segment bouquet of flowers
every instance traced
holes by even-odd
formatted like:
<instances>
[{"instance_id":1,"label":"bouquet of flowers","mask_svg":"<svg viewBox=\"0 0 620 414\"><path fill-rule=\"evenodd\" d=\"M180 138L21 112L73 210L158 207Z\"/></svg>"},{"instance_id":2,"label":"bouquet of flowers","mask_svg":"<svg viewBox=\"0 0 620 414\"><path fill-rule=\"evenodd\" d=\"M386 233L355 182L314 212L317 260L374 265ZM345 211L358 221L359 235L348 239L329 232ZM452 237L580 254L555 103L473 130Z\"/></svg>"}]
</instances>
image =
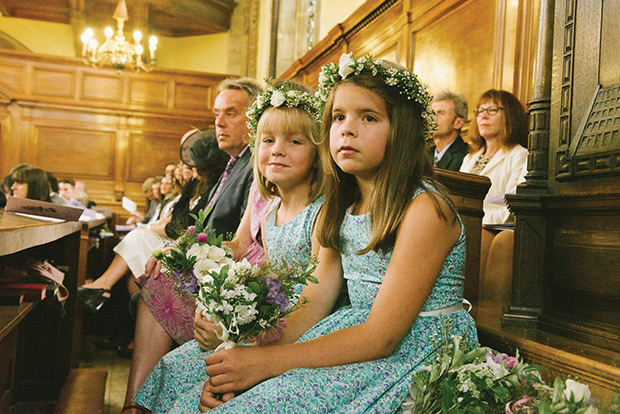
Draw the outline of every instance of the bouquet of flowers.
<instances>
[{"instance_id":1,"label":"bouquet of flowers","mask_svg":"<svg viewBox=\"0 0 620 414\"><path fill-rule=\"evenodd\" d=\"M299 295L300 288L309 282L318 283L317 279L311 275L318 261L314 258L307 263L289 267L285 262L260 265L251 264L245 260L215 269L199 272L197 298L198 306L206 317L220 327L222 332L217 335L223 342L217 349L228 349L243 343L256 341L262 345L278 339L285 325L283 318L306 303L306 298Z\"/></svg>"},{"instance_id":2,"label":"bouquet of flowers","mask_svg":"<svg viewBox=\"0 0 620 414\"><path fill-rule=\"evenodd\" d=\"M181 344L194 338L193 324L196 307L194 295L198 290L197 275L203 272L233 263L231 250L223 244L223 236L216 236L214 229L210 231L204 225L208 214L201 211L198 216L194 215L195 224L188 227L187 231L176 240L166 243L162 249L155 250L152 255L162 262L162 271L159 278L142 276L135 280L141 287L142 298L154 316L166 331L177 343Z\"/></svg>"},{"instance_id":3,"label":"bouquet of flowers","mask_svg":"<svg viewBox=\"0 0 620 414\"><path fill-rule=\"evenodd\" d=\"M620 394L613 397L610 407L604 410L596 407L588 386L570 378L565 381L559 378L555 379L553 386L547 385L542 379L539 366L524 363L517 352L514 357L483 347L470 347L468 340L458 336L448 337L445 329L443 341L434 340L437 348L436 359L413 376L409 394L401 407L401 412L409 414L464 413L549 414L581 414L620 413Z\"/></svg>"},{"instance_id":4,"label":"bouquet of flowers","mask_svg":"<svg viewBox=\"0 0 620 414\"><path fill-rule=\"evenodd\" d=\"M196 273L201 274L213 269L218 269L222 266L233 264L232 252L229 248L223 245L223 235L216 236L214 229L209 231L204 225L207 213L200 211L198 216L191 214L195 221L195 225L189 226L187 232L176 240L170 243L163 249L158 249L153 252L153 256L161 261L164 273L175 281L180 290L193 294L197 293L197 280Z\"/></svg>"}]
</instances>

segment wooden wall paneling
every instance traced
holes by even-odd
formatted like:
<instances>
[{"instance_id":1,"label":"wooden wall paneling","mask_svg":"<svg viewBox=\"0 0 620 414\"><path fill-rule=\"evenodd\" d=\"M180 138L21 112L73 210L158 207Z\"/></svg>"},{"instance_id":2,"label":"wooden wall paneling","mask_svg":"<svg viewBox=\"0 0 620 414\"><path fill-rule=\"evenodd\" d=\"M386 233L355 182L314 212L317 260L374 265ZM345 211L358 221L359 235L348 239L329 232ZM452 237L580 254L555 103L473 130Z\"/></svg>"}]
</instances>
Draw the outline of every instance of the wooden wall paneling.
<instances>
[{"instance_id":1,"label":"wooden wall paneling","mask_svg":"<svg viewBox=\"0 0 620 414\"><path fill-rule=\"evenodd\" d=\"M430 88L432 93L436 93L443 89L449 89L464 94L468 100L470 117L473 120L473 109L481 93L494 86L494 62L493 58L494 40L492 33L494 32L495 0L473 0L465 2L455 2L447 5L452 7L430 9L426 15L415 13L416 19L412 23L415 38L414 63L414 70ZM465 20L469 24L462 24Z\"/></svg>"},{"instance_id":2,"label":"wooden wall paneling","mask_svg":"<svg viewBox=\"0 0 620 414\"><path fill-rule=\"evenodd\" d=\"M133 131L129 130L128 164L129 168L125 181L138 182L142 182L149 177L153 175L153 171L157 171L157 174L162 174L168 161L178 158L179 150L179 144L181 135L164 131Z\"/></svg>"},{"instance_id":3,"label":"wooden wall paneling","mask_svg":"<svg viewBox=\"0 0 620 414\"><path fill-rule=\"evenodd\" d=\"M85 70L80 72L82 74L81 79L81 86L78 100L113 102L121 102L123 96L122 92L123 88L123 80L118 75L112 74L101 74L94 71L89 71Z\"/></svg>"},{"instance_id":4,"label":"wooden wall paneling","mask_svg":"<svg viewBox=\"0 0 620 414\"><path fill-rule=\"evenodd\" d=\"M142 181L147 177L162 173L166 161L178 159L178 145L180 137L192 127L203 128L213 124L212 108L217 86L228 75L161 69L139 74L86 67L81 60L1 50L0 55L0 171L3 177L15 164L29 162L52 172L59 178L67 177L87 182L90 197L101 206L110 208L122 215L127 215L120 206L122 196L127 195L143 206Z\"/></svg>"},{"instance_id":5,"label":"wooden wall paneling","mask_svg":"<svg viewBox=\"0 0 620 414\"><path fill-rule=\"evenodd\" d=\"M114 200L116 201L120 200L125 193L125 185L128 168L128 163L129 133L127 129L127 117L121 116L118 120L118 125L116 141L115 156L114 183Z\"/></svg>"},{"instance_id":6,"label":"wooden wall paneling","mask_svg":"<svg viewBox=\"0 0 620 414\"><path fill-rule=\"evenodd\" d=\"M33 88L32 93L35 95L44 95L61 98L70 99L74 99L76 84L77 86L76 77L77 73L74 71L58 69L49 69L44 66L35 65L33 68Z\"/></svg>"},{"instance_id":7,"label":"wooden wall paneling","mask_svg":"<svg viewBox=\"0 0 620 414\"><path fill-rule=\"evenodd\" d=\"M0 104L0 179L4 178L3 172L5 168L12 164L12 152L13 142L11 142L11 132L12 126L11 115L6 106Z\"/></svg>"},{"instance_id":8,"label":"wooden wall paneling","mask_svg":"<svg viewBox=\"0 0 620 414\"><path fill-rule=\"evenodd\" d=\"M18 62L10 60L7 61L0 56L0 91L3 95L10 96L13 94L25 94L27 86L27 62Z\"/></svg>"},{"instance_id":9,"label":"wooden wall paneling","mask_svg":"<svg viewBox=\"0 0 620 414\"><path fill-rule=\"evenodd\" d=\"M128 104L142 106L146 104L150 106L163 107L167 107L168 97L168 88L167 81L163 80L154 80L142 78L137 76L129 76L129 99Z\"/></svg>"},{"instance_id":10,"label":"wooden wall paneling","mask_svg":"<svg viewBox=\"0 0 620 414\"><path fill-rule=\"evenodd\" d=\"M349 50L359 56L369 53L374 57L385 57L397 49L401 38L403 29L407 26L407 15L403 7L403 1L392 4L388 3L374 12L378 17L374 17L372 13L364 22L364 26L357 25L346 37ZM372 36L368 35L372 32ZM398 60L399 56L395 56Z\"/></svg>"},{"instance_id":11,"label":"wooden wall paneling","mask_svg":"<svg viewBox=\"0 0 620 414\"><path fill-rule=\"evenodd\" d=\"M540 0L519 2L518 18L516 36L516 47L514 53L514 78L512 91L519 99L524 104L528 103L531 98L531 92L533 87L534 73L534 63L536 59L537 46L539 33L539 12L541 5Z\"/></svg>"}]
</instances>

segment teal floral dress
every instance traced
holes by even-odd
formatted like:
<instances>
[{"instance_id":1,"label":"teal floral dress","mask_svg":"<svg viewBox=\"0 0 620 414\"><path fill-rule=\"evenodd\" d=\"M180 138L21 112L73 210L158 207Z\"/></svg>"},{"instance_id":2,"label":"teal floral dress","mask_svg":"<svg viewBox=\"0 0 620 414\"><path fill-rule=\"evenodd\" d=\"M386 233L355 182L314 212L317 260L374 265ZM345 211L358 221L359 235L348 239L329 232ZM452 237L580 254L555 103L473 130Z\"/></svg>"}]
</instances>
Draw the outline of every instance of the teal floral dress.
<instances>
[{"instance_id":1,"label":"teal floral dress","mask_svg":"<svg viewBox=\"0 0 620 414\"><path fill-rule=\"evenodd\" d=\"M412 375L423 367L433 355L433 348L430 338L441 332L444 316L424 316L424 313L459 304L462 300L465 265L465 237L461 223L461 235L448 255L422 312L396 350L390 357L367 362L316 369L295 369L261 383L210 412L260 413L392 413L398 410L409 389ZM389 264L391 253L383 254L372 251L361 256L355 253L365 247L369 241L370 227L369 215L346 215L341 231L342 264L348 288L351 305L342 308L320 322L303 335L299 341L307 341L335 331L365 322ZM463 308L448 316L452 321L452 333L470 337L473 344L478 343L474 320ZM174 408L173 413L198 413L195 400L191 405ZM418 190L415 197L423 191Z\"/></svg>"},{"instance_id":2,"label":"teal floral dress","mask_svg":"<svg viewBox=\"0 0 620 414\"><path fill-rule=\"evenodd\" d=\"M196 340L192 340L165 355L157 364L133 400L138 404L149 409L154 413L183 412L198 412L198 404L203 385L207 381L205 358L211 351L201 351ZM265 240L269 259L278 261L285 260L289 264L304 263L310 259L312 250L311 237L316 216L323 203L322 195L310 204L292 220L280 226L274 225L279 204L275 205L266 217ZM304 286L300 286L300 292Z\"/></svg>"}]
</instances>

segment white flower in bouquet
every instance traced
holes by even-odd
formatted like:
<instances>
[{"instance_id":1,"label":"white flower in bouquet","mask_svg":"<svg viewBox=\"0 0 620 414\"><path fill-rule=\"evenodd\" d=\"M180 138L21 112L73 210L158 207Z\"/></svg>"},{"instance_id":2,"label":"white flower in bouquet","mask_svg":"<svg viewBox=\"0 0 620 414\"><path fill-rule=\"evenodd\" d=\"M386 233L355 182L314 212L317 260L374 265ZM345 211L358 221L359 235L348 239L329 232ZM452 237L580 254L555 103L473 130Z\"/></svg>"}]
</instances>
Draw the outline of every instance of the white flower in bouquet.
<instances>
[{"instance_id":1,"label":"white flower in bouquet","mask_svg":"<svg viewBox=\"0 0 620 414\"><path fill-rule=\"evenodd\" d=\"M192 294L197 293L197 280L201 279L205 283L212 280L209 272L217 270L226 264L230 266L233 262L231 249L223 245L223 236L216 236L215 231L204 226L208 212L200 211L198 216L192 215L196 224L189 226L186 233L171 243L164 249L158 249L152 253L161 262L164 275L173 279L180 290Z\"/></svg>"},{"instance_id":2,"label":"white flower in bouquet","mask_svg":"<svg viewBox=\"0 0 620 414\"><path fill-rule=\"evenodd\" d=\"M194 265L194 273L199 280L204 283L211 281L212 277L208 274L210 270L218 269L220 265L214 261L208 258L204 258L206 259L201 259L196 261Z\"/></svg>"},{"instance_id":3,"label":"white flower in bouquet","mask_svg":"<svg viewBox=\"0 0 620 414\"><path fill-rule=\"evenodd\" d=\"M316 259L312 259L309 263L292 267L270 264L262 266L251 264L245 259L230 265L223 265L216 269L209 270L199 281L196 298L206 318L212 321L222 329L219 338L223 342L217 349L233 347L249 340L253 340L274 327L278 327L280 334L283 325L280 320L305 303L305 298L300 299L295 290L296 286L318 281L311 275L316 265Z\"/></svg>"},{"instance_id":4,"label":"white flower in bouquet","mask_svg":"<svg viewBox=\"0 0 620 414\"><path fill-rule=\"evenodd\" d=\"M211 245L208 250L208 258L214 261L219 263L220 262L226 257L226 251L222 248L217 246Z\"/></svg>"},{"instance_id":5,"label":"white flower in bouquet","mask_svg":"<svg viewBox=\"0 0 620 414\"><path fill-rule=\"evenodd\" d=\"M582 401L586 402L590 399L591 393L589 387L585 384L579 383L571 379L567 379L565 383L566 387L564 391L565 396L568 401L572 400L571 399L571 394L573 397L575 402L580 402Z\"/></svg>"}]
</instances>

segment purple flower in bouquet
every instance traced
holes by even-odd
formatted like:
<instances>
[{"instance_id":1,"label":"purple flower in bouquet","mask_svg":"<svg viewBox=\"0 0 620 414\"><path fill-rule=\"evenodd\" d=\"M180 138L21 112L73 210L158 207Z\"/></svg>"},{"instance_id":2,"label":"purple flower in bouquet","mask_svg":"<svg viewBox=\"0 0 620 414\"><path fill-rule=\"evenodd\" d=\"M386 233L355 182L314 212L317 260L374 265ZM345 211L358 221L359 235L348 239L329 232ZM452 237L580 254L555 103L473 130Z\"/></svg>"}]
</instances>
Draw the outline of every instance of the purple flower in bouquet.
<instances>
[{"instance_id":1,"label":"purple flower in bouquet","mask_svg":"<svg viewBox=\"0 0 620 414\"><path fill-rule=\"evenodd\" d=\"M206 233L202 232L203 233L198 234L196 240L201 243L205 243L208 242L208 236Z\"/></svg>"},{"instance_id":2,"label":"purple flower in bouquet","mask_svg":"<svg viewBox=\"0 0 620 414\"><path fill-rule=\"evenodd\" d=\"M284 311L289 305L289 301L287 299L285 294L280 291L281 283L279 279L275 278L265 278L265 284L270 287L267 297L267 302L271 304L278 304L280 307L280 311Z\"/></svg>"},{"instance_id":3,"label":"purple flower in bouquet","mask_svg":"<svg viewBox=\"0 0 620 414\"><path fill-rule=\"evenodd\" d=\"M189 234L193 234L195 230L195 226L194 225L190 225L187 230L188 235Z\"/></svg>"},{"instance_id":4,"label":"purple flower in bouquet","mask_svg":"<svg viewBox=\"0 0 620 414\"><path fill-rule=\"evenodd\" d=\"M492 354L494 353L489 353L492 360L498 364L501 364L504 360L506 367L511 368L515 367L514 366L516 361L515 357L511 356L506 355L508 354L503 353L499 353L495 355Z\"/></svg>"}]
</instances>

